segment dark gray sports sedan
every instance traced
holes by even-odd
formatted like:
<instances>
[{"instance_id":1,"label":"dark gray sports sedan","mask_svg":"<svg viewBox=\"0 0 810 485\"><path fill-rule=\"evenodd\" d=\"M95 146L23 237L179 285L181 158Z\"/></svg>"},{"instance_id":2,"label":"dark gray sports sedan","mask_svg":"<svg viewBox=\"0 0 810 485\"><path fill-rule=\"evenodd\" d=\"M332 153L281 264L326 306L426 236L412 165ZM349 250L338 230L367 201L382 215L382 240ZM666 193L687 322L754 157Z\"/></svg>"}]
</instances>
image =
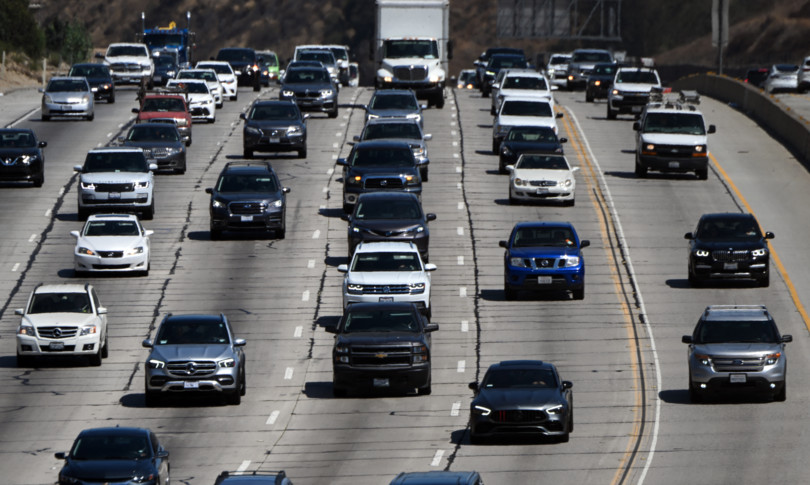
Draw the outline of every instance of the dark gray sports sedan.
<instances>
[{"instance_id":1,"label":"dark gray sports sedan","mask_svg":"<svg viewBox=\"0 0 810 485\"><path fill-rule=\"evenodd\" d=\"M137 124L133 125L124 137L118 139L122 145L142 148L149 163L156 163L159 170L167 170L181 174L185 173L187 167L186 160L186 146L175 124L173 123L154 122Z\"/></svg>"}]
</instances>

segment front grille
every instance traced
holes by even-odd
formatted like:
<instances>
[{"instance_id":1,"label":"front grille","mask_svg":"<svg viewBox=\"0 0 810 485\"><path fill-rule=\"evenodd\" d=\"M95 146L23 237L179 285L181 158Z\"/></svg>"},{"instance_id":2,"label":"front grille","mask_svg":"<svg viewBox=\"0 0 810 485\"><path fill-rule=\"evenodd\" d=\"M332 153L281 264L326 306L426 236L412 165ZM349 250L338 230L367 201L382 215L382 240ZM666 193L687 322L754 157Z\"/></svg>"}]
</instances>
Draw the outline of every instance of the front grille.
<instances>
[{"instance_id":1,"label":"front grille","mask_svg":"<svg viewBox=\"0 0 810 485\"><path fill-rule=\"evenodd\" d=\"M260 215L264 213L266 206L263 202L252 201L248 202L233 202L229 204L229 209L232 214L239 215Z\"/></svg>"},{"instance_id":2,"label":"front grille","mask_svg":"<svg viewBox=\"0 0 810 485\"><path fill-rule=\"evenodd\" d=\"M100 183L95 185L95 192L130 192L134 191L134 183Z\"/></svg>"},{"instance_id":3,"label":"front grille","mask_svg":"<svg viewBox=\"0 0 810 485\"><path fill-rule=\"evenodd\" d=\"M378 189L376 188L387 189L398 189L404 186L403 182L400 178L396 178L390 177L384 178L369 178L365 180L365 188L371 188Z\"/></svg>"},{"instance_id":4,"label":"front grille","mask_svg":"<svg viewBox=\"0 0 810 485\"><path fill-rule=\"evenodd\" d=\"M101 257L106 258L119 258L123 257L123 251L98 251L98 255Z\"/></svg>"},{"instance_id":5,"label":"front grille","mask_svg":"<svg viewBox=\"0 0 810 485\"><path fill-rule=\"evenodd\" d=\"M263 136L268 137L281 137L285 135L286 134L286 130L282 129L268 129L266 130L260 130Z\"/></svg>"},{"instance_id":6,"label":"front grille","mask_svg":"<svg viewBox=\"0 0 810 485\"><path fill-rule=\"evenodd\" d=\"M78 327L62 327L54 326L52 327L40 327L36 329L38 334L41 338L56 339L67 338L71 338L76 336L78 332Z\"/></svg>"},{"instance_id":7,"label":"front grille","mask_svg":"<svg viewBox=\"0 0 810 485\"><path fill-rule=\"evenodd\" d=\"M295 97L298 98L316 98L320 97L320 92L318 91L313 91L308 90L304 91L301 91L295 92Z\"/></svg>"},{"instance_id":8,"label":"front grille","mask_svg":"<svg viewBox=\"0 0 810 485\"><path fill-rule=\"evenodd\" d=\"M500 410L491 412L493 421L504 423L523 423L542 422L547 419L546 413L544 411L536 410Z\"/></svg>"},{"instance_id":9,"label":"front grille","mask_svg":"<svg viewBox=\"0 0 810 485\"><path fill-rule=\"evenodd\" d=\"M401 66L399 67L395 67L393 71L395 77L400 80L407 81L424 81L427 77L427 66Z\"/></svg>"},{"instance_id":10,"label":"front grille","mask_svg":"<svg viewBox=\"0 0 810 485\"><path fill-rule=\"evenodd\" d=\"M352 365L361 366L410 366L411 362L411 347L370 346L353 346L351 350L351 357Z\"/></svg>"},{"instance_id":11,"label":"front grille","mask_svg":"<svg viewBox=\"0 0 810 485\"><path fill-rule=\"evenodd\" d=\"M166 368L169 374L181 377L201 377L215 374L218 365L212 361L174 361L167 363Z\"/></svg>"},{"instance_id":12,"label":"front grille","mask_svg":"<svg viewBox=\"0 0 810 485\"><path fill-rule=\"evenodd\" d=\"M534 180L529 182L531 186L538 187L553 187L557 185L557 181L551 180Z\"/></svg>"},{"instance_id":13,"label":"front grille","mask_svg":"<svg viewBox=\"0 0 810 485\"><path fill-rule=\"evenodd\" d=\"M113 265L93 264L93 269L98 270L122 270L129 269L131 265L127 264Z\"/></svg>"},{"instance_id":14,"label":"front grille","mask_svg":"<svg viewBox=\"0 0 810 485\"><path fill-rule=\"evenodd\" d=\"M166 148L162 147L154 147L156 148L144 149L144 155L148 158L167 158L170 154L170 150Z\"/></svg>"},{"instance_id":15,"label":"front grille","mask_svg":"<svg viewBox=\"0 0 810 485\"><path fill-rule=\"evenodd\" d=\"M739 250L735 251L725 250L716 250L712 252L712 256L714 260L721 262L743 262L747 261L751 259L749 250Z\"/></svg>"},{"instance_id":16,"label":"front grille","mask_svg":"<svg viewBox=\"0 0 810 485\"><path fill-rule=\"evenodd\" d=\"M693 152L693 146L673 145L656 145L656 152L661 156L665 156L668 158L692 158Z\"/></svg>"},{"instance_id":17,"label":"front grille","mask_svg":"<svg viewBox=\"0 0 810 485\"><path fill-rule=\"evenodd\" d=\"M8 157L10 158L6 158L0 159L0 163L1 161L3 166L10 166L15 165L17 164L21 157Z\"/></svg>"},{"instance_id":18,"label":"front grille","mask_svg":"<svg viewBox=\"0 0 810 485\"><path fill-rule=\"evenodd\" d=\"M113 73L118 74L124 74L133 73L137 74L141 73L142 69L139 63L127 63L119 62L110 64L110 69Z\"/></svg>"},{"instance_id":19,"label":"front grille","mask_svg":"<svg viewBox=\"0 0 810 485\"><path fill-rule=\"evenodd\" d=\"M363 293L366 294L410 294L410 289L408 285L363 285Z\"/></svg>"},{"instance_id":20,"label":"front grille","mask_svg":"<svg viewBox=\"0 0 810 485\"><path fill-rule=\"evenodd\" d=\"M61 352L73 352L75 349L75 345L66 345L62 348L57 350L56 349L52 349L48 346L40 346L40 351L43 352L52 352L56 353Z\"/></svg>"},{"instance_id":21,"label":"front grille","mask_svg":"<svg viewBox=\"0 0 810 485\"><path fill-rule=\"evenodd\" d=\"M373 235L383 237L398 237L406 234L409 231L403 230L381 231L368 230L369 233Z\"/></svg>"},{"instance_id":22,"label":"front grille","mask_svg":"<svg viewBox=\"0 0 810 485\"><path fill-rule=\"evenodd\" d=\"M646 105L649 99L649 94L625 94L623 97L623 103L630 105Z\"/></svg>"},{"instance_id":23,"label":"front grille","mask_svg":"<svg viewBox=\"0 0 810 485\"><path fill-rule=\"evenodd\" d=\"M712 357L711 361L716 372L761 372L764 365L764 357Z\"/></svg>"},{"instance_id":24,"label":"front grille","mask_svg":"<svg viewBox=\"0 0 810 485\"><path fill-rule=\"evenodd\" d=\"M535 267L538 268L553 268L557 266L558 262L555 258L533 258Z\"/></svg>"}]
</instances>

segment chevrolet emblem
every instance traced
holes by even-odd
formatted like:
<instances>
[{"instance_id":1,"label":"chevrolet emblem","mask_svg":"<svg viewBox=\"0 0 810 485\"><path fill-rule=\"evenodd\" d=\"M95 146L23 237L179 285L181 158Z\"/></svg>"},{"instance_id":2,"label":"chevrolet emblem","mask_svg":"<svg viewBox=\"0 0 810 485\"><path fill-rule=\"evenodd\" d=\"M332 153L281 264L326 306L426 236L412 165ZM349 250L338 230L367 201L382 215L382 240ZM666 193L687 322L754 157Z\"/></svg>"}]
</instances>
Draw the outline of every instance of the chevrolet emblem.
<instances>
[{"instance_id":1,"label":"chevrolet emblem","mask_svg":"<svg viewBox=\"0 0 810 485\"><path fill-rule=\"evenodd\" d=\"M380 352L376 354L375 353L375 357L381 359L385 358L389 355L388 354L384 352Z\"/></svg>"}]
</instances>

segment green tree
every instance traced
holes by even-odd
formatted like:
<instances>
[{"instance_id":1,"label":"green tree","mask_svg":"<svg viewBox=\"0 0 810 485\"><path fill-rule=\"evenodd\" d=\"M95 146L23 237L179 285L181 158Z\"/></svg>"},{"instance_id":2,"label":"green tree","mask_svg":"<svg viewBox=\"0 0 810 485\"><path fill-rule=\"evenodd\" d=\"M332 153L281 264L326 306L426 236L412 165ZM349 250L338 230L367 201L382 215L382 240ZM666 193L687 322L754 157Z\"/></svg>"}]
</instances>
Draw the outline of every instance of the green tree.
<instances>
[{"instance_id":1,"label":"green tree","mask_svg":"<svg viewBox=\"0 0 810 485\"><path fill-rule=\"evenodd\" d=\"M4 49L21 50L30 57L34 58L42 56L44 45L44 36L28 7L29 0L1 0L0 5L0 47Z\"/></svg>"},{"instance_id":2,"label":"green tree","mask_svg":"<svg viewBox=\"0 0 810 485\"><path fill-rule=\"evenodd\" d=\"M91 39L85 25L81 22L74 20L66 25L64 37L64 42L62 43L60 53L64 61L70 64L87 60L90 54L92 47Z\"/></svg>"}]
</instances>

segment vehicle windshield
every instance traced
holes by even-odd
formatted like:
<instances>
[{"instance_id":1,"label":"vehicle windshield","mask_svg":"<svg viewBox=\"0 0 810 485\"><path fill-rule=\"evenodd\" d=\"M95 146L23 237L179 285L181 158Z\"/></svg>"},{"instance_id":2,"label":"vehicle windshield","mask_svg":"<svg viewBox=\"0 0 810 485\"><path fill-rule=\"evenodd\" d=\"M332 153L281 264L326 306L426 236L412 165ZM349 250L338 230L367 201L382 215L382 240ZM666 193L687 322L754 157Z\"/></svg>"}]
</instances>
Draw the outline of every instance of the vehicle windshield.
<instances>
[{"instance_id":1,"label":"vehicle windshield","mask_svg":"<svg viewBox=\"0 0 810 485\"><path fill-rule=\"evenodd\" d=\"M254 51L246 49L221 49L217 55L217 60L232 62L238 62L253 63L256 56Z\"/></svg>"},{"instance_id":2,"label":"vehicle windshield","mask_svg":"<svg viewBox=\"0 0 810 485\"><path fill-rule=\"evenodd\" d=\"M514 236L512 247L516 248L529 247L573 247L575 243L575 239L572 229L565 227L554 227L544 226L542 227L524 227L517 230Z\"/></svg>"},{"instance_id":3,"label":"vehicle windshield","mask_svg":"<svg viewBox=\"0 0 810 485\"><path fill-rule=\"evenodd\" d=\"M178 86L184 86L188 93L203 94L210 94L210 90L205 82L182 82L174 81L168 84L169 87Z\"/></svg>"},{"instance_id":4,"label":"vehicle windshield","mask_svg":"<svg viewBox=\"0 0 810 485\"><path fill-rule=\"evenodd\" d=\"M415 165L412 150L408 147L403 148L367 148L355 149L351 155L350 165L354 167L410 167Z\"/></svg>"},{"instance_id":5,"label":"vehicle windshield","mask_svg":"<svg viewBox=\"0 0 810 485\"><path fill-rule=\"evenodd\" d=\"M129 56L144 57L148 57L149 55L146 47L142 46L111 46L106 53L107 57Z\"/></svg>"},{"instance_id":6,"label":"vehicle windshield","mask_svg":"<svg viewBox=\"0 0 810 485\"><path fill-rule=\"evenodd\" d=\"M328 83L330 80L329 72L324 69L296 69L292 70L288 70L284 78L284 83Z\"/></svg>"},{"instance_id":7,"label":"vehicle windshield","mask_svg":"<svg viewBox=\"0 0 810 485\"><path fill-rule=\"evenodd\" d=\"M143 112L184 112L186 109L183 100L176 98L145 98L141 110Z\"/></svg>"},{"instance_id":8,"label":"vehicle windshield","mask_svg":"<svg viewBox=\"0 0 810 485\"><path fill-rule=\"evenodd\" d=\"M173 67L177 66L176 61L170 56L163 55L165 56L161 56L153 57L154 63L156 67Z\"/></svg>"},{"instance_id":9,"label":"vehicle windshield","mask_svg":"<svg viewBox=\"0 0 810 485\"><path fill-rule=\"evenodd\" d=\"M558 141L557 137L552 129L547 127L512 127L509 131L505 140L512 141L517 141L541 143L557 143Z\"/></svg>"},{"instance_id":10,"label":"vehicle windshield","mask_svg":"<svg viewBox=\"0 0 810 485\"><path fill-rule=\"evenodd\" d=\"M698 114L678 113L648 113L644 121L643 131L646 133L669 133L680 134L705 135L705 130L702 116Z\"/></svg>"},{"instance_id":11,"label":"vehicle windshield","mask_svg":"<svg viewBox=\"0 0 810 485\"><path fill-rule=\"evenodd\" d=\"M438 59L438 43L434 40L420 40L402 39L394 40L392 39L384 41L383 48L383 58L413 58Z\"/></svg>"},{"instance_id":12,"label":"vehicle windshield","mask_svg":"<svg viewBox=\"0 0 810 485\"><path fill-rule=\"evenodd\" d=\"M88 92L88 86L86 80L66 80L52 80L48 85L46 91L49 92Z\"/></svg>"},{"instance_id":13,"label":"vehicle windshield","mask_svg":"<svg viewBox=\"0 0 810 485\"><path fill-rule=\"evenodd\" d=\"M538 77L529 77L507 76L500 89L514 89L537 90L549 90L544 78Z\"/></svg>"},{"instance_id":14,"label":"vehicle windshield","mask_svg":"<svg viewBox=\"0 0 810 485\"><path fill-rule=\"evenodd\" d=\"M84 173L108 172L148 172L148 164L142 152L136 152L131 152L93 153L88 153L83 170Z\"/></svg>"},{"instance_id":15,"label":"vehicle windshield","mask_svg":"<svg viewBox=\"0 0 810 485\"><path fill-rule=\"evenodd\" d=\"M558 56L552 56L549 61L550 66L551 65L556 65L567 64L570 62L571 58L570 56L562 56L556 55Z\"/></svg>"},{"instance_id":16,"label":"vehicle windshield","mask_svg":"<svg viewBox=\"0 0 810 485\"><path fill-rule=\"evenodd\" d=\"M417 101L413 95L399 95L390 94L386 95L378 95L373 97L369 107L373 109L387 109L410 110L418 110L419 108Z\"/></svg>"},{"instance_id":17,"label":"vehicle windshield","mask_svg":"<svg viewBox=\"0 0 810 485\"><path fill-rule=\"evenodd\" d=\"M86 292L72 292L68 293L37 293L33 295L27 314L60 313L92 313L92 308L89 296Z\"/></svg>"},{"instance_id":18,"label":"vehicle windshield","mask_svg":"<svg viewBox=\"0 0 810 485\"><path fill-rule=\"evenodd\" d=\"M611 76L615 74L616 70L616 65L596 65L592 73L596 75L609 75Z\"/></svg>"},{"instance_id":19,"label":"vehicle windshield","mask_svg":"<svg viewBox=\"0 0 810 485\"><path fill-rule=\"evenodd\" d=\"M501 368L488 371L482 381L481 388L488 389L532 388L548 389L557 387L557 383L553 372L547 369L508 369Z\"/></svg>"},{"instance_id":20,"label":"vehicle windshield","mask_svg":"<svg viewBox=\"0 0 810 485\"><path fill-rule=\"evenodd\" d=\"M418 201L410 200L384 201L375 200L365 201L361 199L358 203L354 217L357 220L421 219L422 215Z\"/></svg>"},{"instance_id":21,"label":"vehicle windshield","mask_svg":"<svg viewBox=\"0 0 810 485\"><path fill-rule=\"evenodd\" d=\"M176 46L183 45L183 35L174 33L152 33L148 34L145 34L143 38L145 44L146 44L152 49L159 48L165 46Z\"/></svg>"},{"instance_id":22,"label":"vehicle windshield","mask_svg":"<svg viewBox=\"0 0 810 485\"><path fill-rule=\"evenodd\" d=\"M598 62L611 62L612 60L610 54L606 52L575 52L571 58L571 62L576 63L587 62L585 63Z\"/></svg>"},{"instance_id":23,"label":"vehicle windshield","mask_svg":"<svg viewBox=\"0 0 810 485\"><path fill-rule=\"evenodd\" d=\"M95 435L81 437L77 439L69 456L74 460L138 460L152 457L151 447L145 434L125 435L116 433L106 436Z\"/></svg>"},{"instance_id":24,"label":"vehicle windshield","mask_svg":"<svg viewBox=\"0 0 810 485\"><path fill-rule=\"evenodd\" d=\"M356 310L348 312L343 325L343 333L384 332L399 332L418 333L420 330L420 326L413 313L409 311L393 310L375 310L363 311Z\"/></svg>"},{"instance_id":25,"label":"vehicle windshield","mask_svg":"<svg viewBox=\"0 0 810 485\"><path fill-rule=\"evenodd\" d=\"M278 192L278 187L274 178L265 175L247 174L225 174L220 177L216 187L217 192L228 193L262 193L266 194Z\"/></svg>"},{"instance_id":26,"label":"vehicle windshield","mask_svg":"<svg viewBox=\"0 0 810 485\"><path fill-rule=\"evenodd\" d=\"M520 169L534 169L557 170L567 171L570 169L564 157L559 156L547 155L530 155L524 154L518 160L515 168Z\"/></svg>"},{"instance_id":27,"label":"vehicle windshield","mask_svg":"<svg viewBox=\"0 0 810 485\"><path fill-rule=\"evenodd\" d=\"M421 271L422 269L419 257L417 252L364 252L356 254L352 264L351 270L358 272L395 272L399 271L404 272Z\"/></svg>"},{"instance_id":28,"label":"vehicle windshield","mask_svg":"<svg viewBox=\"0 0 810 485\"><path fill-rule=\"evenodd\" d=\"M216 344L227 344L230 342L228 332L225 323L218 319L212 319L208 320L198 320L194 321L186 320L176 321L168 320L161 325L154 345L193 345Z\"/></svg>"},{"instance_id":29,"label":"vehicle windshield","mask_svg":"<svg viewBox=\"0 0 810 485\"><path fill-rule=\"evenodd\" d=\"M137 223L133 220L90 220L85 226L83 233L84 236L92 237L115 236L119 236L123 237L130 236L140 236L140 230Z\"/></svg>"},{"instance_id":30,"label":"vehicle windshield","mask_svg":"<svg viewBox=\"0 0 810 485\"><path fill-rule=\"evenodd\" d=\"M549 117L553 117L553 111L550 104L546 102L523 101L509 100L508 99L503 103L500 114L502 115L517 116L528 116Z\"/></svg>"},{"instance_id":31,"label":"vehicle windshield","mask_svg":"<svg viewBox=\"0 0 810 485\"><path fill-rule=\"evenodd\" d=\"M292 103L286 103L282 104L277 104L255 105L251 111L248 117L251 120L257 121L274 120L299 120L299 115L297 109Z\"/></svg>"},{"instance_id":32,"label":"vehicle windshield","mask_svg":"<svg viewBox=\"0 0 810 485\"><path fill-rule=\"evenodd\" d=\"M225 64L206 64L204 65L199 65L198 68L206 69L210 69L214 70L217 74L233 74L232 70L229 65Z\"/></svg>"},{"instance_id":33,"label":"vehicle windshield","mask_svg":"<svg viewBox=\"0 0 810 485\"><path fill-rule=\"evenodd\" d=\"M774 66L776 70L776 71L784 73L794 73L798 71L799 67L798 65L780 64Z\"/></svg>"},{"instance_id":34,"label":"vehicle windshield","mask_svg":"<svg viewBox=\"0 0 810 485\"><path fill-rule=\"evenodd\" d=\"M752 242L762 239L762 234L758 226L753 218L736 218L727 220L717 219L704 220L700 223L695 237L705 241L739 241L743 242L748 241Z\"/></svg>"},{"instance_id":35,"label":"vehicle windshield","mask_svg":"<svg viewBox=\"0 0 810 485\"><path fill-rule=\"evenodd\" d=\"M176 128L168 124L163 124L160 126L154 126L134 125L127 134L126 140L132 142L179 142L179 134Z\"/></svg>"},{"instance_id":36,"label":"vehicle windshield","mask_svg":"<svg viewBox=\"0 0 810 485\"><path fill-rule=\"evenodd\" d=\"M109 77L109 70L106 66L99 64L95 65L87 65L75 66L71 68L68 75L70 76L99 78L100 77Z\"/></svg>"},{"instance_id":37,"label":"vehicle windshield","mask_svg":"<svg viewBox=\"0 0 810 485\"><path fill-rule=\"evenodd\" d=\"M616 82L617 84L626 83L659 84L658 76L654 72L645 70L636 70L634 71L620 71L617 75Z\"/></svg>"},{"instance_id":38,"label":"vehicle windshield","mask_svg":"<svg viewBox=\"0 0 810 485\"><path fill-rule=\"evenodd\" d=\"M180 71L177 76L177 79L197 79L209 81L218 81L215 73L208 70L204 71L198 70L193 71Z\"/></svg>"},{"instance_id":39,"label":"vehicle windshield","mask_svg":"<svg viewBox=\"0 0 810 485\"><path fill-rule=\"evenodd\" d=\"M26 131L2 131L0 134L0 147L5 148L31 148L36 146L35 140L33 135Z\"/></svg>"},{"instance_id":40,"label":"vehicle windshield","mask_svg":"<svg viewBox=\"0 0 810 485\"><path fill-rule=\"evenodd\" d=\"M764 320L762 321L704 321L700 327L697 333L696 343L701 344L724 343L733 343L737 342L744 343L774 343L779 341L778 333L774 325L770 321Z\"/></svg>"},{"instance_id":41,"label":"vehicle windshield","mask_svg":"<svg viewBox=\"0 0 810 485\"><path fill-rule=\"evenodd\" d=\"M336 60L348 60L348 55L346 49L341 47L332 47L334 48L330 48L330 49L334 56Z\"/></svg>"},{"instance_id":42,"label":"vehicle windshield","mask_svg":"<svg viewBox=\"0 0 810 485\"><path fill-rule=\"evenodd\" d=\"M378 123L367 125L363 135L363 140L384 139L408 139L421 140L422 136L417 123Z\"/></svg>"},{"instance_id":43,"label":"vehicle windshield","mask_svg":"<svg viewBox=\"0 0 810 485\"><path fill-rule=\"evenodd\" d=\"M297 60L302 61L311 60L315 61L319 61L325 65L335 65L335 59L334 55L330 52L326 51L304 51L299 53Z\"/></svg>"}]
</instances>

